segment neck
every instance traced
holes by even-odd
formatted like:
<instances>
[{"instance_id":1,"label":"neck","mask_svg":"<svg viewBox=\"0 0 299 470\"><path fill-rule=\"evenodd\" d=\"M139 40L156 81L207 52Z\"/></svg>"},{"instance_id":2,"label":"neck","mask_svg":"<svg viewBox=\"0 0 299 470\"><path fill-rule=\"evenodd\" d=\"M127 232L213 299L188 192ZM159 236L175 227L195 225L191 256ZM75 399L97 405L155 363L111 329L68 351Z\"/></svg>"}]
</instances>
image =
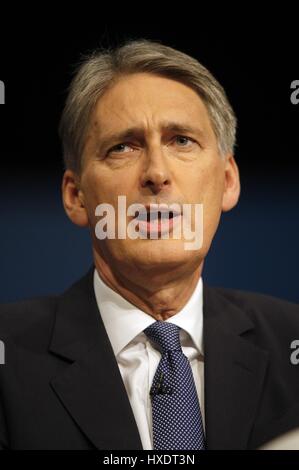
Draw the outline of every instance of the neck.
<instances>
[{"instance_id":1,"label":"neck","mask_svg":"<svg viewBox=\"0 0 299 470\"><path fill-rule=\"evenodd\" d=\"M133 270L128 271L119 269L113 270L111 267L99 253L95 252L94 257L95 266L100 277L107 285L131 303L157 320L164 321L178 313L188 301L194 291L202 272L203 262L194 270L180 270L168 269L155 274L146 272L142 278L139 272L134 273ZM148 278L145 277L148 273Z\"/></svg>"}]
</instances>

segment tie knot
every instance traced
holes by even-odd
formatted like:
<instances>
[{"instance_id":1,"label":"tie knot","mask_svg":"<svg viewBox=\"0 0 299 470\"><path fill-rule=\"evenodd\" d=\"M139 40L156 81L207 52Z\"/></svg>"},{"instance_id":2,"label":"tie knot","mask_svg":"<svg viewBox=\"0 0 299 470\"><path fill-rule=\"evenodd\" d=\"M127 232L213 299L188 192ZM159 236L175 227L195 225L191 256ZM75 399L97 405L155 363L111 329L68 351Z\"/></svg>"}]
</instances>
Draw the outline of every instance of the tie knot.
<instances>
[{"instance_id":1,"label":"tie knot","mask_svg":"<svg viewBox=\"0 0 299 470\"><path fill-rule=\"evenodd\" d=\"M144 330L144 332L148 338L158 345L162 350L162 352L173 350L181 350L180 337L179 338L180 329L177 325L170 323L162 321L157 321Z\"/></svg>"}]
</instances>

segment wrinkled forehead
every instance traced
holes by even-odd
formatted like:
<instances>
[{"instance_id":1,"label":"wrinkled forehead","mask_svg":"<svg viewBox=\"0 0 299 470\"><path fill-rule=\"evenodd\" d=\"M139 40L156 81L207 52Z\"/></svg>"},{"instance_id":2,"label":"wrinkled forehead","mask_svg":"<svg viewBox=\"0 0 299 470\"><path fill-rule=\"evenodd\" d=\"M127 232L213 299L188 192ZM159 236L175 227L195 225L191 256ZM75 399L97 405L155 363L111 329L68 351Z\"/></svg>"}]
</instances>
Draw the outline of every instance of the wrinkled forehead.
<instances>
[{"instance_id":1,"label":"wrinkled forehead","mask_svg":"<svg viewBox=\"0 0 299 470\"><path fill-rule=\"evenodd\" d=\"M92 118L92 123L102 134L111 133L133 127L144 128L145 131L151 129L162 130L166 122L177 123L186 127L196 127L204 131L211 127L210 121L206 107L200 96L191 88L177 81L163 77L150 74L135 74L123 77L100 98L96 104Z\"/></svg>"}]
</instances>

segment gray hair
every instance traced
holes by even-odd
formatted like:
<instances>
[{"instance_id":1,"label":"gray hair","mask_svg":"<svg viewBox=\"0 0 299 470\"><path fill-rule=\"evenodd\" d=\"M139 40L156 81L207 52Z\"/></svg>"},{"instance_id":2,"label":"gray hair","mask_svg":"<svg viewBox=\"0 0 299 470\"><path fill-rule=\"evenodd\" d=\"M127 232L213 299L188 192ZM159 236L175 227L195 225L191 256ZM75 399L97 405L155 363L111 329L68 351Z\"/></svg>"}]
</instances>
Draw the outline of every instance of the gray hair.
<instances>
[{"instance_id":1,"label":"gray hair","mask_svg":"<svg viewBox=\"0 0 299 470\"><path fill-rule=\"evenodd\" d=\"M65 107L63 111L59 127L59 132L63 145L65 167L79 173L81 169L81 158L90 121L91 114L99 98L123 76L129 74L146 72L176 80L192 88L202 99L206 107L217 139L219 150L222 156L234 152L236 133L236 117L223 88L211 73L194 58L182 52L155 41L141 39L139 40L130 40L115 48L101 48L84 57L80 64L70 85Z\"/></svg>"}]
</instances>

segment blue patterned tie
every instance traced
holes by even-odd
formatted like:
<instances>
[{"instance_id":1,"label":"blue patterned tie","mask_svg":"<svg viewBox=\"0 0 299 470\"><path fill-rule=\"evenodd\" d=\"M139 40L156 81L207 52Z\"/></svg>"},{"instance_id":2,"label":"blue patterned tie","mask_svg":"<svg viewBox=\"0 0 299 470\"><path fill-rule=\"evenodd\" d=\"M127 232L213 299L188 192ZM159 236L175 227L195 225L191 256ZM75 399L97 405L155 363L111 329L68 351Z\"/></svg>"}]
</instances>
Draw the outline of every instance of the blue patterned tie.
<instances>
[{"instance_id":1,"label":"blue patterned tie","mask_svg":"<svg viewBox=\"0 0 299 470\"><path fill-rule=\"evenodd\" d=\"M196 450L205 448L202 420L198 397L190 364L181 347L179 334L181 329L176 325L168 322L157 321L144 330L147 337L161 348L162 356L154 377L150 393L152 401L153 431L153 448L161 450Z\"/></svg>"}]
</instances>

